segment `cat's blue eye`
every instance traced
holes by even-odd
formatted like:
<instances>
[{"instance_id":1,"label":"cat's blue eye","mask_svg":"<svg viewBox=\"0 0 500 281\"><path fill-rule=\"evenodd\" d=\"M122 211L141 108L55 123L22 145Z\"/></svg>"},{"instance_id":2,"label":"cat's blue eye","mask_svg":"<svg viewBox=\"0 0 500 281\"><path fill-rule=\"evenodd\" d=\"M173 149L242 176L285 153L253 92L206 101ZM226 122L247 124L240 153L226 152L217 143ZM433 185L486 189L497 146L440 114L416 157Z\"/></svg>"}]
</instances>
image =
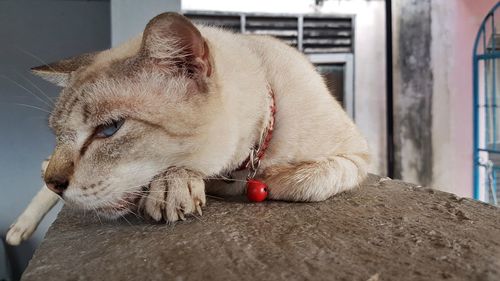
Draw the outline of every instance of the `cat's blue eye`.
<instances>
[{"instance_id":1,"label":"cat's blue eye","mask_svg":"<svg viewBox=\"0 0 500 281\"><path fill-rule=\"evenodd\" d=\"M113 135L120 129L124 122L123 118L122 120L117 120L112 122L108 124L98 126L96 130L95 136L99 138L107 138L112 136Z\"/></svg>"}]
</instances>

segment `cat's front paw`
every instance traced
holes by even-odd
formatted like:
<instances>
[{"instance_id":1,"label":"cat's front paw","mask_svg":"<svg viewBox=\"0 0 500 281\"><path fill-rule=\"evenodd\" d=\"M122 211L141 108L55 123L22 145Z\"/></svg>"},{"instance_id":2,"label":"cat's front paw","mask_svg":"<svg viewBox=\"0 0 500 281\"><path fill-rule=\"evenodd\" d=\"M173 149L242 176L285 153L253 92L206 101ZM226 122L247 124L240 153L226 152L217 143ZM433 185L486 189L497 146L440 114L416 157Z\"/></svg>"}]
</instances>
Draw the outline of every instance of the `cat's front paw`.
<instances>
[{"instance_id":1,"label":"cat's front paw","mask_svg":"<svg viewBox=\"0 0 500 281\"><path fill-rule=\"evenodd\" d=\"M22 215L18 219L14 224L12 224L7 233L6 238L6 242L10 245L15 246L19 245L23 241L27 240L32 234L35 230L38 224L38 220L35 219L28 216Z\"/></svg>"},{"instance_id":2,"label":"cat's front paw","mask_svg":"<svg viewBox=\"0 0 500 281\"><path fill-rule=\"evenodd\" d=\"M195 213L202 214L201 208L205 205L206 201L205 192L205 187L203 177L198 173L182 169L173 168L156 177L151 183L148 193L141 200L139 204L140 209L156 221L163 219L168 222L174 222L180 219L184 220L186 215Z\"/></svg>"}]
</instances>

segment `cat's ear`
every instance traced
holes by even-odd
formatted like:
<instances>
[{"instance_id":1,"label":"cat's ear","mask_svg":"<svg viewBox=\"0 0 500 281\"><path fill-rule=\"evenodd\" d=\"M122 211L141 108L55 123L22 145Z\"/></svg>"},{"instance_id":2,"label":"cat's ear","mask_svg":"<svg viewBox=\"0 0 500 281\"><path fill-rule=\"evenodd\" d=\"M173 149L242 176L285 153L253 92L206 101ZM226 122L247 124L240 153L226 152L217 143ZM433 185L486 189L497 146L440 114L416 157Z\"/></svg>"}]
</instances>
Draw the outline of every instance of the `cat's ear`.
<instances>
[{"instance_id":1,"label":"cat's ear","mask_svg":"<svg viewBox=\"0 0 500 281\"><path fill-rule=\"evenodd\" d=\"M192 23L189 19L177 13L168 12L159 15L152 19L147 25L144 31L141 50L144 55L157 61L183 68L187 73L210 76L212 71L209 56L209 50L208 45L198 29Z\"/></svg>"},{"instance_id":2,"label":"cat's ear","mask_svg":"<svg viewBox=\"0 0 500 281\"><path fill-rule=\"evenodd\" d=\"M93 61L96 53L89 53L65 59L52 63L31 68L32 73L37 75L44 79L57 85L63 87L67 86L69 80L73 72L82 67L90 65Z\"/></svg>"}]
</instances>

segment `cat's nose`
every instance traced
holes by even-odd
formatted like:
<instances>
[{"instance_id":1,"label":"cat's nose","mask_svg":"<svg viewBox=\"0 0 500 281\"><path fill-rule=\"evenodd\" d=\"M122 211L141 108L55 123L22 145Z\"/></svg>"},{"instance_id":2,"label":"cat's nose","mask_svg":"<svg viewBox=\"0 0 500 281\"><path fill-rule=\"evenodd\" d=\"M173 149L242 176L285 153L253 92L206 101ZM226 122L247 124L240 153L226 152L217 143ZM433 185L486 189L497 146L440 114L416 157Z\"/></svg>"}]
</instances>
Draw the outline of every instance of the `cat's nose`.
<instances>
[{"instance_id":1,"label":"cat's nose","mask_svg":"<svg viewBox=\"0 0 500 281\"><path fill-rule=\"evenodd\" d=\"M67 188L69 184L70 183L66 180L51 180L46 182L46 186L52 191L59 195L62 195L63 193Z\"/></svg>"},{"instance_id":2,"label":"cat's nose","mask_svg":"<svg viewBox=\"0 0 500 281\"><path fill-rule=\"evenodd\" d=\"M67 189L72 177L74 170L74 164L72 156L72 150L66 146L57 146L52 155L44 173L43 177L46 184L49 189L56 193L60 195Z\"/></svg>"}]
</instances>

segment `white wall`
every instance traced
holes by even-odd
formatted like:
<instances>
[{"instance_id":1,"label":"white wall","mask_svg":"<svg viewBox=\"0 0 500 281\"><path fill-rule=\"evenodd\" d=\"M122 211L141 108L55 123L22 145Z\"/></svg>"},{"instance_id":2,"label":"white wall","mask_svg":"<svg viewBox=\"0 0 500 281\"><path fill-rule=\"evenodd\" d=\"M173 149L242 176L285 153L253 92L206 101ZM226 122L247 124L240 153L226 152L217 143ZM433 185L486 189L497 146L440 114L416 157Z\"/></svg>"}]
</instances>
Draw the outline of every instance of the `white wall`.
<instances>
[{"instance_id":1,"label":"white wall","mask_svg":"<svg viewBox=\"0 0 500 281\"><path fill-rule=\"evenodd\" d=\"M278 0L270 1L266 0L240 1L214 0L210 1L198 0L182 0L182 10L207 10L239 12L291 13L298 13L346 14L355 16L355 68L354 72L355 80L354 86L355 96L355 110L356 114L355 121L363 133L367 137L374 156L371 171L380 174L386 174L386 115L385 100L386 88L385 83L386 79L385 70L385 1L375 0L325 1L323 7L315 7L313 0Z\"/></svg>"}]
</instances>

